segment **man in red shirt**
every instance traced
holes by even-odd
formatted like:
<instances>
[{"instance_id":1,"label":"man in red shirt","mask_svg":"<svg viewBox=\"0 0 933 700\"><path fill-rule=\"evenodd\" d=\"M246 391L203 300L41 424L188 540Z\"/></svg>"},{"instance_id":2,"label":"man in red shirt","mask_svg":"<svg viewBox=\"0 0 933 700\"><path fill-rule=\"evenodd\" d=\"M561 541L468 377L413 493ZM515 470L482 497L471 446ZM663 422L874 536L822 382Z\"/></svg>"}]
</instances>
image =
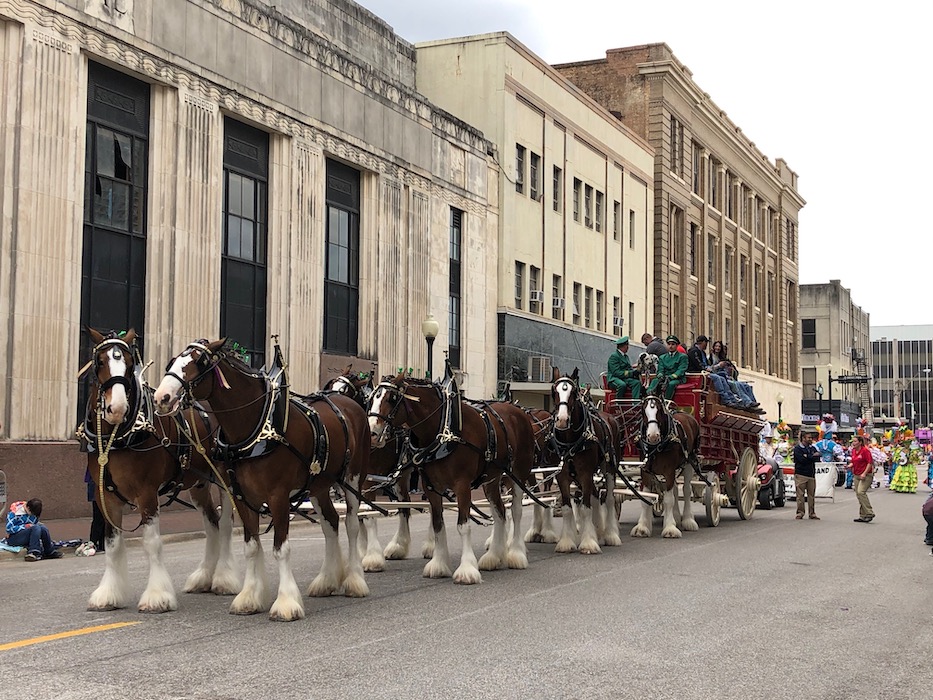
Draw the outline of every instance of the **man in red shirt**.
<instances>
[{"instance_id":1,"label":"man in red shirt","mask_svg":"<svg viewBox=\"0 0 933 700\"><path fill-rule=\"evenodd\" d=\"M856 436L853 440L853 447L851 453L851 465L855 486L855 493L859 503L859 516L853 522L870 523L875 516L868 497L867 492L871 488L873 471L872 454L866 443L866 438L862 436Z\"/></svg>"}]
</instances>

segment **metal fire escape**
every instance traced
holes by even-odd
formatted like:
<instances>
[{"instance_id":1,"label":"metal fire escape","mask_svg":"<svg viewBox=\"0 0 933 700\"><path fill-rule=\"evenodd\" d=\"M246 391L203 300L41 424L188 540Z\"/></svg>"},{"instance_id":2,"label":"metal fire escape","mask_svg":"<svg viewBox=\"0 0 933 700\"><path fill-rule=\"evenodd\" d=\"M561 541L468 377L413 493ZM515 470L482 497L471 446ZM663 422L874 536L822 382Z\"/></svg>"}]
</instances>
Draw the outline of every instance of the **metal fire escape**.
<instances>
[{"instance_id":1,"label":"metal fire escape","mask_svg":"<svg viewBox=\"0 0 933 700\"><path fill-rule=\"evenodd\" d=\"M861 349L852 348L852 359L857 373L853 376L845 379L855 380L850 382L858 385L858 390L859 404L861 417L867 421L870 427L873 423L873 417L872 394L870 377L867 363L865 350Z\"/></svg>"}]
</instances>

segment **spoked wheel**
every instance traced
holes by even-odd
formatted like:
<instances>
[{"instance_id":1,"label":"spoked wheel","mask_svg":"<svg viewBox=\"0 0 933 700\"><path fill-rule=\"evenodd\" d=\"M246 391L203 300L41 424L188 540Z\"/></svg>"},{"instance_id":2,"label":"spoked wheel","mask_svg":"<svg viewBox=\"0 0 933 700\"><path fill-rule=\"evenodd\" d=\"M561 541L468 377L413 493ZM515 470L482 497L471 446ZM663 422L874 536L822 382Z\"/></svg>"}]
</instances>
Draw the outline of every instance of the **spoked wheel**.
<instances>
[{"instance_id":1,"label":"spoked wheel","mask_svg":"<svg viewBox=\"0 0 933 700\"><path fill-rule=\"evenodd\" d=\"M757 476L758 457L751 448L746 448L743 452L735 475L736 483L736 505L741 520L746 520L751 518L755 510L760 482Z\"/></svg>"},{"instance_id":2,"label":"spoked wheel","mask_svg":"<svg viewBox=\"0 0 933 700\"><path fill-rule=\"evenodd\" d=\"M709 477L710 479L710 485L705 487L704 496L704 502L707 518L707 525L711 527L719 526L720 520L721 501L719 473L711 473Z\"/></svg>"}]
</instances>

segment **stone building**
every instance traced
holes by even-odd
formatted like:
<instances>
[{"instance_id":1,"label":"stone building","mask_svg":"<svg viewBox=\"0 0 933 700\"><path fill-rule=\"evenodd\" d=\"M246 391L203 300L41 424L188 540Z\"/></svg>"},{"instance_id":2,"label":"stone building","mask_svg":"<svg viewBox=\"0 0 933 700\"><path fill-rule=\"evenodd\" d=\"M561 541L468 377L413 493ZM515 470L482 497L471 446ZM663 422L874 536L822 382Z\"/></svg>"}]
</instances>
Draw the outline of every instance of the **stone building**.
<instances>
[{"instance_id":1,"label":"stone building","mask_svg":"<svg viewBox=\"0 0 933 700\"><path fill-rule=\"evenodd\" d=\"M663 43L608 50L604 58L553 66L654 147L655 157L653 170L655 247L653 268L655 332L674 332L688 344L700 333L726 342L744 377L755 382L757 400L772 414L780 393L788 410L799 404L798 247L798 215L805 203L798 191L797 175L781 158L772 163L693 80L691 72Z\"/></svg>"},{"instance_id":2,"label":"stone building","mask_svg":"<svg viewBox=\"0 0 933 700\"><path fill-rule=\"evenodd\" d=\"M653 157L651 146L506 32L416 44L418 89L436 104L477 127L496 144L501 166L498 187L499 215L498 248L498 372L500 381L510 380L518 398L527 405L548 405L552 366L569 373L578 366L582 380L598 388L616 337L627 334L633 338L632 357L643 330L655 327L651 279L654 248L651 220L653 205L652 175Z\"/></svg>"},{"instance_id":3,"label":"stone building","mask_svg":"<svg viewBox=\"0 0 933 700\"><path fill-rule=\"evenodd\" d=\"M449 349L472 396L495 391L497 174L491 145L480 132L430 104L415 88L415 50L379 19L349 0L0 0L0 319L7 341L0 346L5 391L0 392L0 469L6 470L11 496L41 496L54 518L84 513L83 461L72 438L81 400L75 374L89 354L82 326L140 331L153 382L168 359L194 338L229 336L248 350L252 364L262 365L277 334L289 363L293 388L310 391L350 361L360 370L427 366L421 322L429 312L443 320L436 350Z\"/></svg>"},{"instance_id":4,"label":"stone building","mask_svg":"<svg viewBox=\"0 0 933 700\"><path fill-rule=\"evenodd\" d=\"M875 407L875 425L889 429L903 420L913 431L924 431L918 434L922 442L929 443L933 426L933 325L898 325L894 326L875 326L871 328L871 357L874 381L873 392Z\"/></svg>"},{"instance_id":5,"label":"stone building","mask_svg":"<svg viewBox=\"0 0 933 700\"><path fill-rule=\"evenodd\" d=\"M835 416L842 432L847 433L855 429L857 419L862 416L870 422L872 414L871 380L859 381L861 377L870 378L873 373L870 343L870 315L852 301L850 290L842 286L838 279L824 284L804 284L800 286L800 320L801 334L800 357L802 389L802 414L804 423L814 425L822 412L830 412Z\"/></svg>"}]
</instances>

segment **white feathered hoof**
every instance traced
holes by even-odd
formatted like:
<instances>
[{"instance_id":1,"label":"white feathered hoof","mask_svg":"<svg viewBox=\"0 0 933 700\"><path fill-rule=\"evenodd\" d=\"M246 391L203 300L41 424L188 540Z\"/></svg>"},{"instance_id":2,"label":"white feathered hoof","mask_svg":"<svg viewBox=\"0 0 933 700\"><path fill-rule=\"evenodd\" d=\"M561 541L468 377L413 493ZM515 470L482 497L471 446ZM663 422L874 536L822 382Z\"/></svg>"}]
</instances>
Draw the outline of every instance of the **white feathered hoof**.
<instances>
[{"instance_id":1,"label":"white feathered hoof","mask_svg":"<svg viewBox=\"0 0 933 700\"><path fill-rule=\"evenodd\" d=\"M260 613L265 610L265 606L262 601L254 594L244 590L237 595L231 603L229 610L229 614L240 615L251 615Z\"/></svg>"},{"instance_id":2,"label":"white feathered hoof","mask_svg":"<svg viewBox=\"0 0 933 700\"><path fill-rule=\"evenodd\" d=\"M510 550L507 555L507 565L509 569L526 569L528 566L528 561L526 553L522 551Z\"/></svg>"},{"instance_id":3,"label":"white feathered hoof","mask_svg":"<svg viewBox=\"0 0 933 700\"><path fill-rule=\"evenodd\" d=\"M543 541L541 533L537 531L533 528L529 528L529 530L525 533L524 538L525 543L539 543Z\"/></svg>"},{"instance_id":4,"label":"white feathered hoof","mask_svg":"<svg viewBox=\"0 0 933 700\"><path fill-rule=\"evenodd\" d=\"M385 564L386 560L384 556L380 556L376 554L368 554L362 558L362 567L364 572L371 573L381 572L385 571Z\"/></svg>"},{"instance_id":5,"label":"white feathered hoof","mask_svg":"<svg viewBox=\"0 0 933 700\"><path fill-rule=\"evenodd\" d=\"M695 519L692 518L688 519L684 519L679 527L683 531L687 531L694 532L699 530L699 526Z\"/></svg>"},{"instance_id":6,"label":"white feathered hoof","mask_svg":"<svg viewBox=\"0 0 933 700\"><path fill-rule=\"evenodd\" d=\"M362 575L358 574L349 574L344 583L344 596L352 598L361 598L369 596L370 592L368 585Z\"/></svg>"},{"instance_id":7,"label":"white feathered hoof","mask_svg":"<svg viewBox=\"0 0 933 700\"><path fill-rule=\"evenodd\" d=\"M422 545L421 555L423 559L431 559L434 554L434 543L427 541Z\"/></svg>"},{"instance_id":8,"label":"white feathered hoof","mask_svg":"<svg viewBox=\"0 0 933 700\"><path fill-rule=\"evenodd\" d=\"M472 585L482 583L482 578L479 570L471 566L465 566L461 565L454 573L453 578L454 582L461 585Z\"/></svg>"},{"instance_id":9,"label":"white feathered hoof","mask_svg":"<svg viewBox=\"0 0 933 700\"><path fill-rule=\"evenodd\" d=\"M442 561L431 559L425 566L423 570L423 577L432 579L443 578L447 578L451 576L451 571L450 566Z\"/></svg>"},{"instance_id":10,"label":"white feathered hoof","mask_svg":"<svg viewBox=\"0 0 933 700\"><path fill-rule=\"evenodd\" d=\"M327 597L336 593L340 587L337 582L321 574L319 574L308 587L307 594L310 597Z\"/></svg>"},{"instance_id":11,"label":"white feathered hoof","mask_svg":"<svg viewBox=\"0 0 933 700\"><path fill-rule=\"evenodd\" d=\"M189 576L183 589L185 593L206 593L212 590L212 574L204 569L198 569Z\"/></svg>"},{"instance_id":12,"label":"white feathered hoof","mask_svg":"<svg viewBox=\"0 0 933 700\"><path fill-rule=\"evenodd\" d=\"M631 537L642 538L646 538L651 537L652 533L650 529L640 524L635 525L631 532Z\"/></svg>"},{"instance_id":13,"label":"white feathered hoof","mask_svg":"<svg viewBox=\"0 0 933 700\"><path fill-rule=\"evenodd\" d=\"M154 594L148 594L144 593L137 606L138 612L148 614L159 614L172 611L177 610L177 600L174 595L168 592L162 592Z\"/></svg>"},{"instance_id":14,"label":"white feathered hoof","mask_svg":"<svg viewBox=\"0 0 933 700\"><path fill-rule=\"evenodd\" d=\"M486 571L494 571L503 567L503 562L500 557L487 551L480 559L478 565L479 570Z\"/></svg>"},{"instance_id":15,"label":"white feathered hoof","mask_svg":"<svg viewBox=\"0 0 933 700\"><path fill-rule=\"evenodd\" d=\"M239 593L242 588L242 583L239 577L233 570L227 569L224 570L218 569L214 575L210 590L213 594L222 596L235 595Z\"/></svg>"},{"instance_id":16,"label":"white feathered hoof","mask_svg":"<svg viewBox=\"0 0 933 700\"><path fill-rule=\"evenodd\" d=\"M386 547L383 553L386 560L404 560L408 554L408 547L397 543L390 542Z\"/></svg>"},{"instance_id":17,"label":"white feathered hoof","mask_svg":"<svg viewBox=\"0 0 933 700\"><path fill-rule=\"evenodd\" d=\"M666 528L662 531L662 537L670 539L682 538L682 532L678 528L674 527Z\"/></svg>"},{"instance_id":18,"label":"white feathered hoof","mask_svg":"<svg viewBox=\"0 0 933 700\"><path fill-rule=\"evenodd\" d=\"M299 620L305 618L305 612L302 603L290 599L277 599L274 603L269 614L269 619L273 621L282 622L289 622Z\"/></svg>"},{"instance_id":19,"label":"white feathered hoof","mask_svg":"<svg viewBox=\"0 0 933 700\"><path fill-rule=\"evenodd\" d=\"M572 539L566 538L562 538L557 543L555 547L555 553L572 553L577 551L577 545Z\"/></svg>"},{"instance_id":20,"label":"white feathered hoof","mask_svg":"<svg viewBox=\"0 0 933 700\"><path fill-rule=\"evenodd\" d=\"M583 554L589 555L596 554L601 554L601 549L598 543L595 539L588 539L581 542L578 551Z\"/></svg>"},{"instance_id":21,"label":"white feathered hoof","mask_svg":"<svg viewBox=\"0 0 933 700\"><path fill-rule=\"evenodd\" d=\"M87 610L94 612L103 612L127 608L126 602L115 598L98 595L96 591L88 601Z\"/></svg>"},{"instance_id":22,"label":"white feathered hoof","mask_svg":"<svg viewBox=\"0 0 933 700\"><path fill-rule=\"evenodd\" d=\"M605 535L601 544L612 547L621 546L622 542L621 538L617 532L610 532Z\"/></svg>"}]
</instances>

